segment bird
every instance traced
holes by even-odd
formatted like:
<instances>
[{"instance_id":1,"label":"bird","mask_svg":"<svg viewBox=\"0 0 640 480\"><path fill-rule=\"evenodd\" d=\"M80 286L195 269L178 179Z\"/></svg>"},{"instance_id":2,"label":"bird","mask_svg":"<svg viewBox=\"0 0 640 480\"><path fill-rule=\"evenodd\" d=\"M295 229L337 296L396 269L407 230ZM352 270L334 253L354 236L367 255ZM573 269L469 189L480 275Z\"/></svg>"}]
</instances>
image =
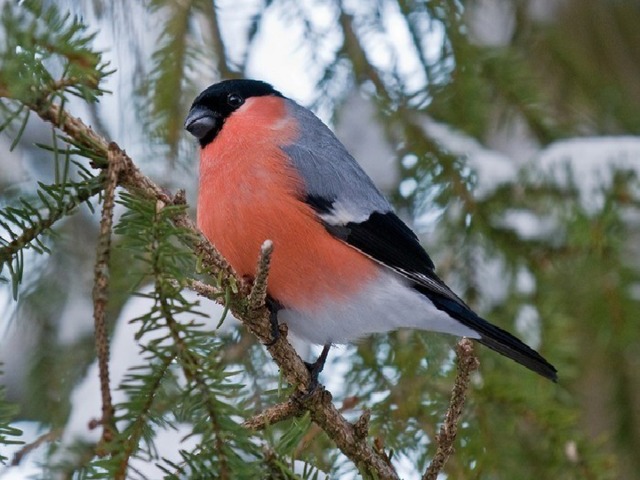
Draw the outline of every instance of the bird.
<instances>
[{"instance_id":1,"label":"bird","mask_svg":"<svg viewBox=\"0 0 640 480\"><path fill-rule=\"evenodd\" d=\"M241 277L253 278L263 242L270 240L273 246L267 286L267 303L272 315L272 331L277 335L279 322L286 324L291 334L310 343L324 346L321 355L309 368L316 381L332 345L349 343L375 333L383 333L405 328L437 332L473 339L548 379L557 382L557 369L537 352L513 335L481 318L436 275L434 263L413 232L397 215L389 202L333 133L313 112L285 96L268 83L250 79L232 79L213 84L200 93L192 103L184 124L185 129L199 142L200 173L197 206L197 226Z\"/></svg>"}]
</instances>

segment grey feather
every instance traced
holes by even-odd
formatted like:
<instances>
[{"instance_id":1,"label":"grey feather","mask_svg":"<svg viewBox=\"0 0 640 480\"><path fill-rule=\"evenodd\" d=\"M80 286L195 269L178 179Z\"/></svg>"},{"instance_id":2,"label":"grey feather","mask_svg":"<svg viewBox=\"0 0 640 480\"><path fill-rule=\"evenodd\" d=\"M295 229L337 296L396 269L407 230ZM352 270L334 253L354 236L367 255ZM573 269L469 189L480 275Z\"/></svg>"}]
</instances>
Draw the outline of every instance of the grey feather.
<instances>
[{"instance_id":1,"label":"grey feather","mask_svg":"<svg viewBox=\"0 0 640 480\"><path fill-rule=\"evenodd\" d=\"M392 207L355 160L327 126L311 112L288 98L286 102L289 114L297 120L299 127L299 134L293 143L283 146L283 150L288 154L304 181L308 195L322 198L332 203L332 212L325 215L319 214L325 222L335 225L343 225L349 222L358 222L366 220L373 211L384 212L392 211Z\"/></svg>"}]
</instances>

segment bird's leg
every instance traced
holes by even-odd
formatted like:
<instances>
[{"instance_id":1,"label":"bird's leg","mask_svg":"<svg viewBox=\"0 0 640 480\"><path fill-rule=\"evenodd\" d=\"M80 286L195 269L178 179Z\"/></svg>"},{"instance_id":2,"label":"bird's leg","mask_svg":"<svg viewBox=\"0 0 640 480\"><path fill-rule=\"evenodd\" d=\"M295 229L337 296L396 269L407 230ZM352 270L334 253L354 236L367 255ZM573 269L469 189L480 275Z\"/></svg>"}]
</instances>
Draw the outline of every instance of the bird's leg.
<instances>
[{"instance_id":1,"label":"bird's leg","mask_svg":"<svg viewBox=\"0 0 640 480\"><path fill-rule=\"evenodd\" d=\"M330 349L332 344L326 344L323 348L322 352L315 362L311 363L305 362L305 364L310 374L311 380L307 390L308 394L311 394L317 388L318 384L318 377L320 373L323 369Z\"/></svg>"},{"instance_id":2,"label":"bird's leg","mask_svg":"<svg viewBox=\"0 0 640 480\"><path fill-rule=\"evenodd\" d=\"M270 313L270 318L271 334L272 340L271 340L263 345L269 347L275 344L280 337L280 333L278 321L278 313L282 306L280 303L268 296L266 297L265 303Z\"/></svg>"}]
</instances>

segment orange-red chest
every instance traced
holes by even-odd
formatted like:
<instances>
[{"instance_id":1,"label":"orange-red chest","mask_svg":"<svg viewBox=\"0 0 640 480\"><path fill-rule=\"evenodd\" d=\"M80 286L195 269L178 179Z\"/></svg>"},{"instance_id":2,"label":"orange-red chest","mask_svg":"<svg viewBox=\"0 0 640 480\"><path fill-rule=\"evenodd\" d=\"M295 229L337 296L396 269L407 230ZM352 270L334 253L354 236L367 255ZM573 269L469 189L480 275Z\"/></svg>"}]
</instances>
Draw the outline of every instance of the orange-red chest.
<instances>
[{"instance_id":1,"label":"orange-red chest","mask_svg":"<svg viewBox=\"0 0 640 480\"><path fill-rule=\"evenodd\" d=\"M241 276L254 276L261 244L267 239L274 241L274 251L269 277L268 290L271 295L286 306L304 310L313 309L319 300L335 298L338 302L361 288L361 283L376 275L376 267L368 258L332 237L317 219L312 209L302 201L304 185L280 146L291 143L297 135L297 126L294 120L288 118L284 101L278 97L248 98L243 106L228 118L217 138L203 149L201 156L198 207L198 226Z\"/></svg>"}]
</instances>

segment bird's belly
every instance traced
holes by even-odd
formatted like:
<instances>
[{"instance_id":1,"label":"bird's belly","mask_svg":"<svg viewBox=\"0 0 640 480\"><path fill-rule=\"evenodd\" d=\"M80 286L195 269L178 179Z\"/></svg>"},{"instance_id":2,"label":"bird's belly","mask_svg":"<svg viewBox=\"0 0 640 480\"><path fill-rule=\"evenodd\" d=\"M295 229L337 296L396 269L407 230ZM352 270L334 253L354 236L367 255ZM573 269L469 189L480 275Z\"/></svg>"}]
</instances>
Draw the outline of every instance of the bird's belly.
<instances>
[{"instance_id":1,"label":"bird's belly","mask_svg":"<svg viewBox=\"0 0 640 480\"><path fill-rule=\"evenodd\" d=\"M286 323L291 333L302 339L318 345L349 343L372 333L382 333L402 328L412 328L474 338L478 338L478 334L435 307L429 299L411 287L410 282L397 274L380 265L377 277L365 283L358 292L351 294L349 298L341 302L326 301L313 310L286 309L279 312L279 321Z\"/></svg>"}]
</instances>

